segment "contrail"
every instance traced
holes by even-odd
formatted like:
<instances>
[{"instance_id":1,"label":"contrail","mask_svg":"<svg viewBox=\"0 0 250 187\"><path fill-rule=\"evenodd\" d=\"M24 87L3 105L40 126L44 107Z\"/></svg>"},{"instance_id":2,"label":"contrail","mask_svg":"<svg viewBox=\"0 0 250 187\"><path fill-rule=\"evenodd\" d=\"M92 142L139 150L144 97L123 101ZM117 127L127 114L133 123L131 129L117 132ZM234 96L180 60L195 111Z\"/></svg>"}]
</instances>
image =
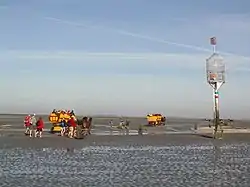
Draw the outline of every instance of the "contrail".
<instances>
[{"instance_id":1,"label":"contrail","mask_svg":"<svg viewBox=\"0 0 250 187\"><path fill-rule=\"evenodd\" d=\"M57 22L79 27L93 28L97 29L101 29L109 31L118 33L120 34L138 38L145 39L150 41L172 45L180 47L187 48L199 51L207 52L211 52L211 49L209 49L197 46L180 43L178 43L170 41L152 37L135 33L130 32L123 30L116 29L104 27L103 26L91 25L80 23L78 23L70 21L66 21L58 18L50 17L44 17L45 19ZM248 61L250 58L250 57L244 56L226 52L219 51L220 53L220 54L228 56L235 56L247 59Z\"/></svg>"}]
</instances>

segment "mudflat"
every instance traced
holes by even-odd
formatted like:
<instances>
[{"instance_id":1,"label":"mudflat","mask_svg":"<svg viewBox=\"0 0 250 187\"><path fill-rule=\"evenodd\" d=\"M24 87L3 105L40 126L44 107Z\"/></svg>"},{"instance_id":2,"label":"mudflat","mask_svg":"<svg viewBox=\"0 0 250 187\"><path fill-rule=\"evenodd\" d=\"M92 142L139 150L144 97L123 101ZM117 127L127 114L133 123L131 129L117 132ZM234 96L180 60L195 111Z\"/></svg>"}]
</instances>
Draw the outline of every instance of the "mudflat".
<instances>
[{"instance_id":1,"label":"mudflat","mask_svg":"<svg viewBox=\"0 0 250 187\"><path fill-rule=\"evenodd\" d=\"M250 136L245 134L225 134L222 140L215 140L207 135L191 134L168 134L166 135L145 135L141 136L137 135L130 136L126 135L113 135L115 136L108 135L104 135L100 136L96 135L92 135L80 140L66 138L66 137L55 136L39 138L31 138L23 136L16 137L12 136L4 137L5 136L0 137L1 145L0 143L0 148L13 148L17 147L22 148L46 148L50 147L59 148L81 148L89 146L178 146L180 145L185 146L194 144L198 144L207 143L212 145L215 144L238 143L250 143Z\"/></svg>"},{"instance_id":2,"label":"mudflat","mask_svg":"<svg viewBox=\"0 0 250 187\"><path fill-rule=\"evenodd\" d=\"M50 134L49 130L51 126L46 120L47 116L43 116L46 123L46 130L42 138L31 138L24 135L23 122L23 116L0 116L0 186L45 186L49 187L62 186L162 186L235 186L248 187L250 182L249 172L250 136L246 133L242 134L238 133L226 133L222 140L215 140L211 138L211 134L201 134L194 131L195 123L199 127L207 127L208 123L200 119L170 119L165 127L147 128L148 133L141 136L136 134L136 130L140 124L146 124L145 118L126 118L131 121L129 136L109 126L108 123L111 118L115 123L119 123L119 118L115 117L94 117L93 134L81 140L71 139L54 134ZM241 121L233 123L236 128L244 128L248 127L248 122Z\"/></svg>"},{"instance_id":3,"label":"mudflat","mask_svg":"<svg viewBox=\"0 0 250 187\"><path fill-rule=\"evenodd\" d=\"M114 124L118 124L120 119L119 117L105 116L93 117L93 126L92 135L80 140L71 139L53 134L49 133L51 125L48 120L48 115L41 115L45 122L45 131L42 138L31 138L24 135L24 130L23 123L24 115L0 115L0 135L1 147L75 147L81 147L97 145L104 146L138 145L143 146L149 145L152 146L177 145L184 145L200 143L217 143L224 142L222 143L231 142L250 142L250 134L246 133L225 133L222 140L215 140L211 138L212 134L212 128L210 133L197 133L194 129L195 123L200 128L207 127L209 123L202 119L168 118L166 126L158 127L148 127L145 132L148 132L142 136L138 135L137 130L139 125L143 125L147 123L145 117L123 117L130 121L130 127L129 134L127 135L115 128L111 128L108 124L110 120L114 120ZM233 125L237 128L248 128L250 123L247 121L238 121L234 121Z\"/></svg>"}]
</instances>

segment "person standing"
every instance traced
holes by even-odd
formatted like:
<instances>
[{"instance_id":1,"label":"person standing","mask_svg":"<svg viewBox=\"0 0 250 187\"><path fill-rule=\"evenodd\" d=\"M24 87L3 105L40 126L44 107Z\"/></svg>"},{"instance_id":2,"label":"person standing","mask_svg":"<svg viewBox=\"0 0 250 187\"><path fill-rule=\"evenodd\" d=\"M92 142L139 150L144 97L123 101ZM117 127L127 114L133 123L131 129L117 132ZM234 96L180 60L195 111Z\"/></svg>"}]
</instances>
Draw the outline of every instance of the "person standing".
<instances>
[{"instance_id":1,"label":"person standing","mask_svg":"<svg viewBox=\"0 0 250 187\"><path fill-rule=\"evenodd\" d=\"M141 125L139 125L138 131L138 135L143 135L143 126Z\"/></svg>"},{"instance_id":2,"label":"person standing","mask_svg":"<svg viewBox=\"0 0 250 187\"><path fill-rule=\"evenodd\" d=\"M34 115L31 117L31 123L34 136L36 133L36 125L37 123L36 114L32 114Z\"/></svg>"},{"instance_id":3,"label":"person standing","mask_svg":"<svg viewBox=\"0 0 250 187\"><path fill-rule=\"evenodd\" d=\"M42 133L44 128L44 123L41 117L40 117L38 121L37 120L36 129L35 137L37 137L38 134L38 137L42 138L40 137L42 137Z\"/></svg>"},{"instance_id":4,"label":"person standing","mask_svg":"<svg viewBox=\"0 0 250 187\"><path fill-rule=\"evenodd\" d=\"M66 129L67 123L66 125L66 120L63 118L60 124L61 128L61 136L65 136L64 135L66 131Z\"/></svg>"},{"instance_id":5,"label":"person standing","mask_svg":"<svg viewBox=\"0 0 250 187\"><path fill-rule=\"evenodd\" d=\"M113 128L114 125L113 120L110 120L109 123L109 127L112 128Z\"/></svg>"},{"instance_id":6,"label":"person standing","mask_svg":"<svg viewBox=\"0 0 250 187\"><path fill-rule=\"evenodd\" d=\"M73 138L75 129L77 125L75 121L73 115L68 122L69 124L69 131L68 136L69 138Z\"/></svg>"},{"instance_id":7,"label":"person standing","mask_svg":"<svg viewBox=\"0 0 250 187\"><path fill-rule=\"evenodd\" d=\"M31 138L32 134L31 123L31 116L29 115L27 115L24 120L24 126L26 129L25 134L28 135L29 134Z\"/></svg>"}]
</instances>

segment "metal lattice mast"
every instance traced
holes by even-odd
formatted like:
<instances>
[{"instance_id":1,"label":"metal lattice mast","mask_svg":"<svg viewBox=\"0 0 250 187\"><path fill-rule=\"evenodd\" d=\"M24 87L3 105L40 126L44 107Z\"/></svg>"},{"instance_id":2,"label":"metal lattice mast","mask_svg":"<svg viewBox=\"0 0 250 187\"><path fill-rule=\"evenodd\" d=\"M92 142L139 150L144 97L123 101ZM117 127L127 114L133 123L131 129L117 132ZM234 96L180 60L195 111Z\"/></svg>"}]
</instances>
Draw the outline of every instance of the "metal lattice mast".
<instances>
[{"instance_id":1,"label":"metal lattice mast","mask_svg":"<svg viewBox=\"0 0 250 187\"><path fill-rule=\"evenodd\" d=\"M216 43L217 45L216 37L212 37L211 39L210 37L210 43L213 47L213 52L211 56L206 60L206 66L207 82L212 86L213 90L213 106L214 128L214 138L218 137L217 136L218 127L220 127L221 132L221 136L222 136L223 130L220 123L219 104L219 92L218 92L220 88L225 82L225 64L223 59L216 51Z\"/></svg>"}]
</instances>

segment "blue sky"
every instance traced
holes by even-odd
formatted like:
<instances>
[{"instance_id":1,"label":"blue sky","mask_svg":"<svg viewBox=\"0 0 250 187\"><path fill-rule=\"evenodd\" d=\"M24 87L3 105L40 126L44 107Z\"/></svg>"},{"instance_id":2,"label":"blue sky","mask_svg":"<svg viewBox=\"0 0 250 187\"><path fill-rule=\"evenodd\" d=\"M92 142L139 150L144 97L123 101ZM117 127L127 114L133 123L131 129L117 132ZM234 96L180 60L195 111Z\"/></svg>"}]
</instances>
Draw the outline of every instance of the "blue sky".
<instances>
[{"instance_id":1,"label":"blue sky","mask_svg":"<svg viewBox=\"0 0 250 187\"><path fill-rule=\"evenodd\" d=\"M178 0L173 1L167 0L108 0L102 1L98 0L8 0L0 2L0 59L1 101L0 112L41 112L46 113L55 108L74 108L77 113L96 114L141 115L152 112L161 112L168 116L203 117L210 117L212 113L212 88L206 83L205 74L205 59L211 55L209 40L210 36L217 36L218 50L225 60L227 71L226 82L220 90L220 105L222 117L241 118L248 118L250 109L249 95L250 89L248 85L250 78L250 2L246 0L237 1L215 0L208 1L188 0L184 1Z\"/></svg>"}]
</instances>

